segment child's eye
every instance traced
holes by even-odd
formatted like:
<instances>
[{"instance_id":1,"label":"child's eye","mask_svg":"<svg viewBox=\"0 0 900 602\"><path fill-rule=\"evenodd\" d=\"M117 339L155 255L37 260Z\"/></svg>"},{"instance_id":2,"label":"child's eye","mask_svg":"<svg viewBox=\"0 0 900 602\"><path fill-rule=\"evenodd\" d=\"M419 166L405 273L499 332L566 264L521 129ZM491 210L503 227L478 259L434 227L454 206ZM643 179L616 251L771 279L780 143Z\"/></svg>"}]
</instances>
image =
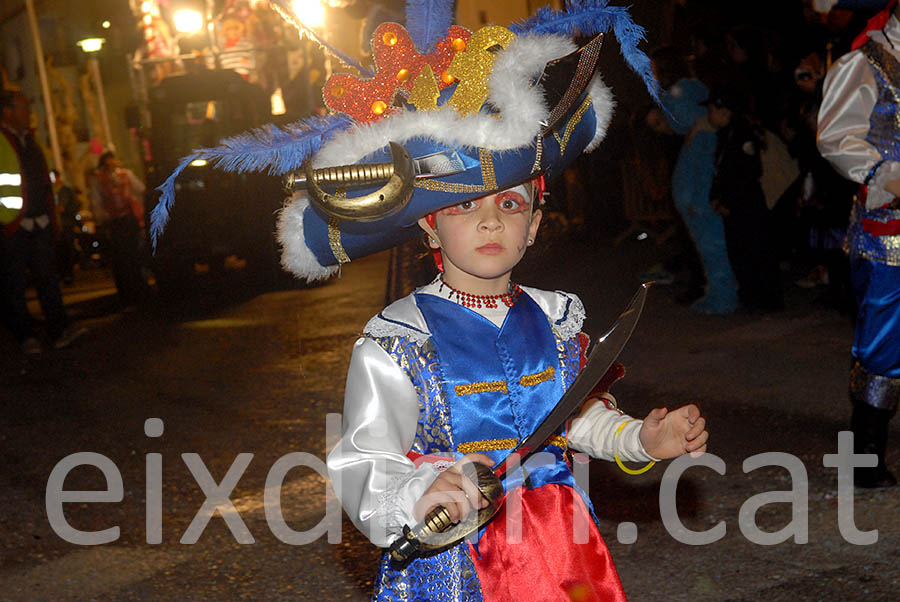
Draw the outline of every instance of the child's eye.
<instances>
[{"instance_id":1,"label":"child's eye","mask_svg":"<svg viewBox=\"0 0 900 602\"><path fill-rule=\"evenodd\" d=\"M499 208L505 212L516 213L525 209L526 205L525 201L519 194L513 193L508 193L497 197L496 201Z\"/></svg>"},{"instance_id":2,"label":"child's eye","mask_svg":"<svg viewBox=\"0 0 900 602\"><path fill-rule=\"evenodd\" d=\"M442 211L449 215L457 215L467 213L472 211L477 208L478 205L476 200L468 200L462 202L458 204L447 208Z\"/></svg>"}]
</instances>

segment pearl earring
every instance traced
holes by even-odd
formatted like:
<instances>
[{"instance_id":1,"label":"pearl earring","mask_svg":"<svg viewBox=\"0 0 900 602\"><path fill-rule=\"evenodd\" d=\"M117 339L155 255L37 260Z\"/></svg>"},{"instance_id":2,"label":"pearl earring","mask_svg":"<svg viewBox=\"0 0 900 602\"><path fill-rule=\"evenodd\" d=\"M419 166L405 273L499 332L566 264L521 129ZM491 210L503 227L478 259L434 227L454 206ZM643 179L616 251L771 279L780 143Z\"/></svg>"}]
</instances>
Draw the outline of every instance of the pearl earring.
<instances>
[{"instance_id":1,"label":"pearl earring","mask_svg":"<svg viewBox=\"0 0 900 602\"><path fill-rule=\"evenodd\" d=\"M528 238L527 242L528 246L529 246L533 245L534 241L534 239L532 238Z\"/></svg>"}]
</instances>

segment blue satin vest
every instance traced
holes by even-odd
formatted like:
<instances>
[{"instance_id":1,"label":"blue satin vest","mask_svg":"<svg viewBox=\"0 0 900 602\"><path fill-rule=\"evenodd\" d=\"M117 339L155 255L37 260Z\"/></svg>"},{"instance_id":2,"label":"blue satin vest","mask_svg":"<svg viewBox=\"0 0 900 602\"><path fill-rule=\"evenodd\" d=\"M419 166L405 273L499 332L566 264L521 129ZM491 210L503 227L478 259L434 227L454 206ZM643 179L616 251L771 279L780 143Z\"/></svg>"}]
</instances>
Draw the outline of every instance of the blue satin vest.
<instances>
[{"instance_id":1,"label":"blue satin vest","mask_svg":"<svg viewBox=\"0 0 900 602\"><path fill-rule=\"evenodd\" d=\"M461 454L477 452L485 453L497 462L536 428L564 393L556 342L545 314L527 294L523 293L509 311L501 329L480 315L452 301L428 294L416 294L416 302L428 325L437 354L443 380L443 388L449 403L455 451Z\"/></svg>"},{"instance_id":2,"label":"blue satin vest","mask_svg":"<svg viewBox=\"0 0 900 602\"><path fill-rule=\"evenodd\" d=\"M900 97L900 64L876 42L870 41L861 49L873 71L878 87L878 98L870 116L870 127L865 139L878 150L883 160L900 162L900 107L897 102ZM867 209L861 203L854 203L848 230L847 251L851 257L859 257L893 266L900 266L900 235L875 236L862 228L862 219L869 219L883 222L900 218L900 209L892 208Z\"/></svg>"}]
</instances>

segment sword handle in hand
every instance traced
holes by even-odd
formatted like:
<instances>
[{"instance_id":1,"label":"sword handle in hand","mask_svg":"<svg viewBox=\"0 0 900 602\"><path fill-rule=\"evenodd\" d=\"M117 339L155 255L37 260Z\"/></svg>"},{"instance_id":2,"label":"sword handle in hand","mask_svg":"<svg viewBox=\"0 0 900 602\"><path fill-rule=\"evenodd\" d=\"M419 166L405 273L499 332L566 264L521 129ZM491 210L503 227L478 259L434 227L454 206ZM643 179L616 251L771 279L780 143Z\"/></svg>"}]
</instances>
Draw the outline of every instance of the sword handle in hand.
<instances>
[{"instance_id":1,"label":"sword handle in hand","mask_svg":"<svg viewBox=\"0 0 900 602\"><path fill-rule=\"evenodd\" d=\"M491 519L501 507L504 500L503 486L495 473L486 465L473 461L464 466L465 475L476 483L480 492L490 503L476 512L470 512L466 519L458 523L453 523L448 510L441 504L427 513L423 521L414 527L404 526L402 536L392 543L389 549L390 559L393 568L399 570L403 568L415 557L424 552L438 551L458 542L481 527Z\"/></svg>"},{"instance_id":2,"label":"sword handle in hand","mask_svg":"<svg viewBox=\"0 0 900 602\"><path fill-rule=\"evenodd\" d=\"M412 529L405 525L403 529L403 536L395 541L390 548L390 560L395 569L403 569L421 550L420 541L434 534L441 533L449 529L453 524L448 510L444 506L440 505L431 510L420 524Z\"/></svg>"}]
</instances>

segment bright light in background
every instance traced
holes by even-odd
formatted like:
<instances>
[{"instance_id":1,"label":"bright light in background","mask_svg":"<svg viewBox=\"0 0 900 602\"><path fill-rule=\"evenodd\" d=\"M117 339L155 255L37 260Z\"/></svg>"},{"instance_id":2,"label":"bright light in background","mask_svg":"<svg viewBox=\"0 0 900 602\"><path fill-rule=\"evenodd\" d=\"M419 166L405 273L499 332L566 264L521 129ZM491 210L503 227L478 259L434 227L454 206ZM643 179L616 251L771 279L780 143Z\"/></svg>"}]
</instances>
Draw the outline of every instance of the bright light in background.
<instances>
[{"instance_id":1,"label":"bright light in background","mask_svg":"<svg viewBox=\"0 0 900 602\"><path fill-rule=\"evenodd\" d=\"M92 52L96 52L100 50L105 41L105 38L89 38L78 41L76 44L80 46L83 51L88 53Z\"/></svg>"},{"instance_id":2,"label":"bright light in background","mask_svg":"<svg viewBox=\"0 0 900 602\"><path fill-rule=\"evenodd\" d=\"M105 29L109 29L111 26L111 22L107 20L106 20L102 22L101 26Z\"/></svg>"},{"instance_id":3,"label":"bright light in background","mask_svg":"<svg viewBox=\"0 0 900 602\"><path fill-rule=\"evenodd\" d=\"M324 26L325 18L325 7L320 0L293 0L292 7L298 19L304 24L312 28L320 28Z\"/></svg>"},{"instance_id":4,"label":"bright light in background","mask_svg":"<svg viewBox=\"0 0 900 602\"><path fill-rule=\"evenodd\" d=\"M207 165L207 161L203 159L195 159L189 164L192 166L197 167L201 167Z\"/></svg>"},{"instance_id":5,"label":"bright light in background","mask_svg":"<svg viewBox=\"0 0 900 602\"><path fill-rule=\"evenodd\" d=\"M176 30L181 33L194 33L200 31L203 26L203 16L199 11L187 9L183 9L175 12L173 17Z\"/></svg>"},{"instance_id":6,"label":"bright light in background","mask_svg":"<svg viewBox=\"0 0 900 602\"><path fill-rule=\"evenodd\" d=\"M282 115L286 113L286 108L284 102L282 88L278 87L271 96L270 102L271 104L271 115Z\"/></svg>"}]
</instances>

